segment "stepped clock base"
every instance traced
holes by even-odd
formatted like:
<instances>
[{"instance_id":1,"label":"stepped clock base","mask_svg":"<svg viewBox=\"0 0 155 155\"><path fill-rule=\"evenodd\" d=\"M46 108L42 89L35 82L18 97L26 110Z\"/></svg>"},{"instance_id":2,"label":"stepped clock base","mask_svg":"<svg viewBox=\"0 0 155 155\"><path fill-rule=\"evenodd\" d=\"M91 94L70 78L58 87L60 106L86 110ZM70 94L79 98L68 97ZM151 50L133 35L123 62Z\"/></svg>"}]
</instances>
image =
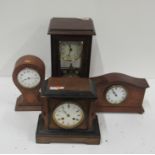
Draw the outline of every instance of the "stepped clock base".
<instances>
[{"instance_id":1,"label":"stepped clock base","mask_svg":"<svg viewBox=\"0 0 155 155\"><path fill-rule=\"evenodd\" d=\"M35 105L31 105L28 103L24 103L23 105L23 99L22 95L18 97L16 102L15 111L41 111L41 103L40 102L33 104Z\"/></svg>"},{"instance_id":2,"label":"stepped clock base","mask_svg":"<svg viewBox=\"0 0 155 155\"><path fill-rule=\"evenodd\" d=\"M36 134L36 142L39 143L77 143L94 144L99 144L100 142L100 132L98 122L97 116L93 123L93 126L91 130L77 129L68 130L62 129L44 129L43 126L43 120L41 116L41 114L39 117L37 129Z\"/></svg>"}]
</instances>

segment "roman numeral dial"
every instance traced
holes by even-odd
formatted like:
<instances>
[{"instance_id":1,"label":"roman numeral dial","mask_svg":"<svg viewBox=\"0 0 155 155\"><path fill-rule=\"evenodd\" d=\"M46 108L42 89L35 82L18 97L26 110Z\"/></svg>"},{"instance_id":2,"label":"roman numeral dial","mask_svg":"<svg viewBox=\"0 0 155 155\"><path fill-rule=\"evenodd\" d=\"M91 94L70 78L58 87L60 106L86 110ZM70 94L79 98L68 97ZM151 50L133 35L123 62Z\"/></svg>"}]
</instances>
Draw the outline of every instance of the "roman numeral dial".
<instances>
[{"instance_id":1,"label":"roman numeral dial","mask_svg":"<svg viewBox=\"0 0 155 155\"><path fill-rule=\"evenodd\" d=\"M71 129L76 127L80 125L83 122L84 118L84 113L81 107L75 103L71 102L66 102L62 104L55 108L54 112L53 113L53 119L56 124L60 127L67 129Z\"/></svg>"}]
</instances>

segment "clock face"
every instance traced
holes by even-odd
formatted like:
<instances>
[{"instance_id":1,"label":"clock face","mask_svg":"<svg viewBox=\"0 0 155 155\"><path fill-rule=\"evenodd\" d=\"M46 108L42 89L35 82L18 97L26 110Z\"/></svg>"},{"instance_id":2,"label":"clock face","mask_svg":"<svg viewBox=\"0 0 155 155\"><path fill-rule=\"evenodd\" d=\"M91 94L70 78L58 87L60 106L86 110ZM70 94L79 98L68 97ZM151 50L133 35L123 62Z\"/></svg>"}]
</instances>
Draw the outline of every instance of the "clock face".
<instances>
[{"instance_id":1,"label":"clock face","mask_svg":"<svg viewBox=\"0 0 155 155\"><path fill-rule=\"evenodd\" d=\"M66 102L62 104L57 107L56 108L53 113L53 119L56 124L60 127L64 128L65 129L71 129L76 127L81 124L84 119L84 113L80 106L79 107L76 103L70 102Z\"/></svg>"},{"instance_id":2,"label":"clock face","mask_svg":"<svg viewBox=\"0 0 155 155\"><path fill-rule=\"evenodd\" d=\"M60 59L60 64L61 68L69 68L71 66L74 68L80 68L81 64L81 56L83 48L83 41L60 41L59 43Z\"/></svg>"},{"instance_id":3,"label":"clock face","mask_svg":"<svg viewBox=\"0 0 155 155\"><path fill-rule=\"evenodd\" d=\"M119 85L115 85L111 86L107 91L106 94L106 100L111 104L119 104L123 102L126 98L127 96L127 92L125 88L123 86Z\"/></svg>"},{"instance_id":4,"label":"clock face","mask_svg":"<svg viewBox=\"0 0 155 155\"><path fill-rule=\"evenodd\" d=\"M33 88L37 86L40 82L41 79L39 73L35 70L31 68L27 68L29 67L23 69L18 73L17 78L17 79L20 85L25 88Z\"/></svg>"}]
</instances>

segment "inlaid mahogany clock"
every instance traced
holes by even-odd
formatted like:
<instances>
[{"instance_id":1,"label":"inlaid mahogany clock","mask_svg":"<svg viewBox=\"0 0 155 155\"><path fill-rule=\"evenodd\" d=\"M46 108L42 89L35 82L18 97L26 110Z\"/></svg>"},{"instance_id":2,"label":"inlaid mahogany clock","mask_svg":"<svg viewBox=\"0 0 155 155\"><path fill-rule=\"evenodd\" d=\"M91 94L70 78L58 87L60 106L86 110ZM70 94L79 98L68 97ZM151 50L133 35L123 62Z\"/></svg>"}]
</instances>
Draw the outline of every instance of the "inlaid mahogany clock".
<instances>
[{"instance_id":1,"label":"inlaid mahogany clock","mask_svg":"<svg viewBox=\"0 0 155 155\"><path fill-rule=\"evenodd\" d=\"M39 118L37 130L36 135L36 142L40 143L61 142L75 143L100 144L100 133L98 124L98 120L94 110L96 96L95 87L94 83L90 80L86 78L72 77L67 77L57 78L52 77L45 81L42 88L42 96L44 96L44 99L42 107L42 112Z\"/></svg>"},{"instance_id":2,"label":"inlaid mahogany clock","mask_svg":"<svg viewBox=\"0 0 155 155\"><path fill-rule=\"evenodd\" d=\"M95 109L96 107L96 112L131 112L142 113L145 111L144 110L142 105L146 87L149 87L147 82L145 79L135 78L124 74L118 73L111 73L101 76L92 78L93 81L95 81L97 90L97 96L98 98L96 102L97 103Z\"/></svg>"},{"instance_id":3,"label":"inlaid mahogany clock","mask_svg":"<svg viewBox=\"0 0 155 155\"><path fill-rule=\"evenodd\" d=\"M22 95L19 96L17 100L15 110L18 111L26 111L37 110L41 110L41 99L39 90L44 79L45 75L45 66L42 60L39 58L35 56L30 55L26 55L18 59L15 65L15 67L13 73L13 80L18 89L21 91Z\"/></svg>"},{"instance_id":4,"label":"inlaid mahogany clock","mask_svg":"<svg viewBox=\"0 0 155 155\"><path fill-rule=\"evenodd\" d=\"M66 76L72 76L89 77L90 60L91 56L92 36L95 35L95 31L94 27L93 22L90 18L83 19L77 18L52 18L50 22L48 33L51 37L51 42L52 70L52 75L53 77Z\"/></svg>"}]
</instances>

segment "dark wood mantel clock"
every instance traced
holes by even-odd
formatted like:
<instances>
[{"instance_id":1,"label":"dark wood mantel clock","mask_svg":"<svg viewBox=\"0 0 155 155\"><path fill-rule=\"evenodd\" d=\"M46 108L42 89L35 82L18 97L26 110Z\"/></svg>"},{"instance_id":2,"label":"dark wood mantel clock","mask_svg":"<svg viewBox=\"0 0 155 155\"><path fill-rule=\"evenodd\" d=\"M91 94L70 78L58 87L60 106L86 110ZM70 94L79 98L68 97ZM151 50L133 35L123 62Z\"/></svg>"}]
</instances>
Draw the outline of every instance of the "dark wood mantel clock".
<instances>
[{"instance_id":1,"label":"dark wood mantel clock","mask_svg":"<svg viewBox=\"0 0 155 155\"><path fill-rule=\"evenodd\" d=\"M92 80L96 83L97 97L96 105L95 110L97 112L127 112L142 113L144 112L143 105L143 100L145 92L145 89L149 87L149 86L146 80L142 78L136 78L120 73L110 73L101 76L92 78Z\"/></svg>"},{"instance_id":2,"label":"dark wood mantel clock","mask_svg":"<svg viewBox=\"0 0 155 155\"><path fill-rule=\"evenodd\" d=\"M69 77L57 78L52 77L45 81L42 88L42 94L44 97L44 102L42 105L42 112L39 118L37 130L36 135L36 142L39 143L62 142L73 143L100 144L100 133L98 124L98 120L94 110L96 96L95 87L92 81L86 78L73 77Z\"/></svg>"},{"instance_id":3,"label":"dark wood mantel clock","mask_svg":"<svg viewBox=\"0 0 155 155\"><path fill-rule=\"evenodd\" d=\"M21 91L22 95L20 95L17 99L15 110L18 111L34 111L41 110L41 98L39 90L43 81L45 77L45 66L42 60L39 58L35 56L31 55L26 55L24 56L19 58L16 63L14 68L13 75L13 80L18 89Z\"/></svg>"},{"instance_id":4,"label":"dark wood mantel clock","mask_svg":"<svg viewBox=\"0 0 155 155\"><path fill-rule=\"evenodd\" d=\"M92 19L88 18L80 19L82 18L52 18L50 22L48 33L51 37L51 42L52 70L52 76L54 77L67 76L72 76L89 77L90 62L91 54L92 36L95 35L95 31Z\"/></svg>"}]
</instances>

